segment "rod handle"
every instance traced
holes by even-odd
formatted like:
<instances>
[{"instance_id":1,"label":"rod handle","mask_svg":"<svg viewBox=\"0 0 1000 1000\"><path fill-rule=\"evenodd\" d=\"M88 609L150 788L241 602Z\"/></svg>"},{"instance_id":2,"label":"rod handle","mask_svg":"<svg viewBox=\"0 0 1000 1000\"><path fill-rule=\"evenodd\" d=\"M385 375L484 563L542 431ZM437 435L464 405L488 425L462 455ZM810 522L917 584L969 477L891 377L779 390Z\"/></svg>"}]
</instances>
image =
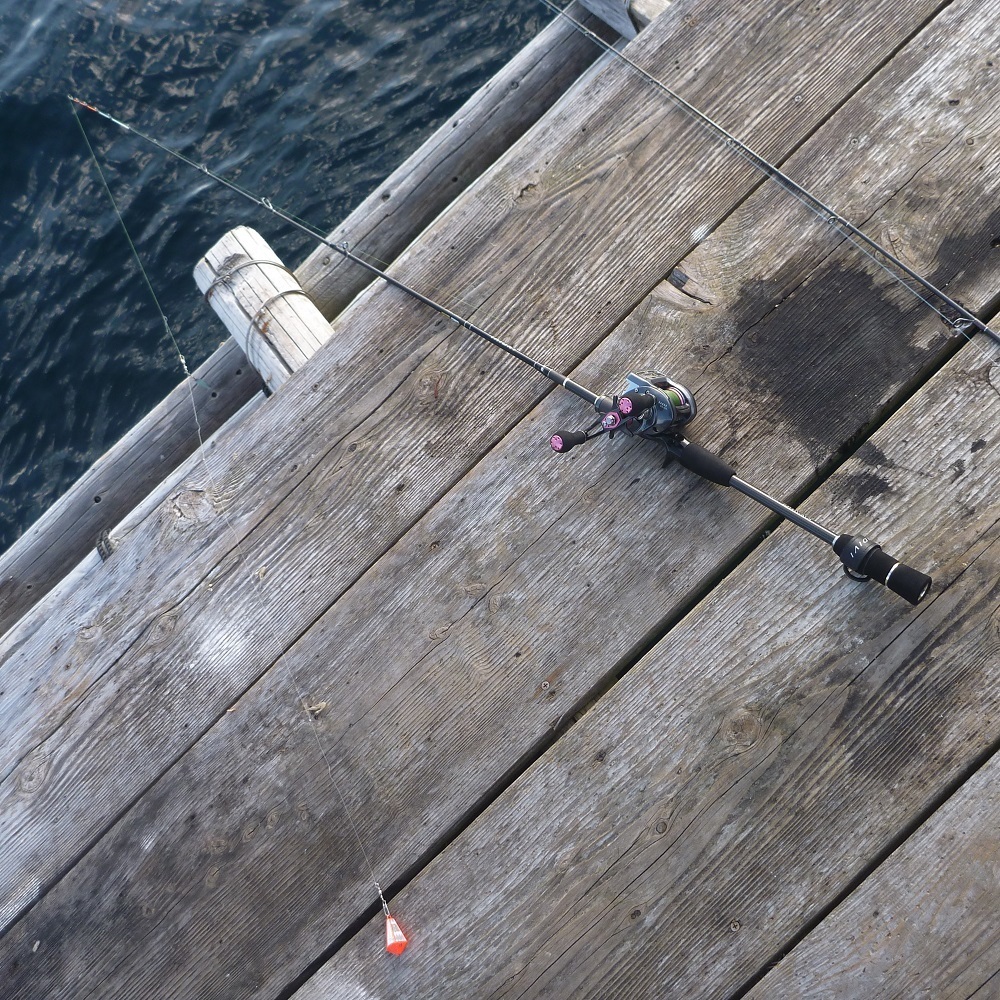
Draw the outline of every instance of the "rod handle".
<instances>
[{"instance_id":1,"label":"rod handle","mask_svg":"<svg viewBox=\"0 0 1000 1000\"><path fill-rule=\"evenodd\" d=\"M708 450L683 438L664 441L667 449L681 465L705 479L723 486L728 486L735 475L735 470L720 458Z\"/></svg>"},{"instance_id":2,"label":"rod handle","mask_svg":"<svg viewBox=\"0 0 1000 1000\"><path fill-rule=\"evenodd\" d=\"M833 545L834 550L843 562L848 575L859 579L870 578L883 585L912 604L917 605L926 594L932 583L931 577L897 560L886 552L876 543L863 536L839 535Z\"/></svg>"}]
</instances>

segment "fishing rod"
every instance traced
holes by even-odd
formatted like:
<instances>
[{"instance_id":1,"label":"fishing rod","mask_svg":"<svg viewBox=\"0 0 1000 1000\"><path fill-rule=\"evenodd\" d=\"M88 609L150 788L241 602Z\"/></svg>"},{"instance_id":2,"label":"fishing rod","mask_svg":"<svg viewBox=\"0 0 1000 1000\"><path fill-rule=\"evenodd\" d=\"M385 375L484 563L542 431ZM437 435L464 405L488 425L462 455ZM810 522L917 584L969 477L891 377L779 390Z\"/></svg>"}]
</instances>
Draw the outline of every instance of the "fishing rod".
<instances>
[{"instance_id":1,"label":"fishing rod","mask_svg":"<svg viewBox=\"0 0 1000 1000\"><path fill-rule=\"evenodd\" d=\"M584 431L556 431L549 443L554 452L565 454L581 444L602 435L612 438L618 433L656 442L684 467L712 483L733 488L831 546L851 579L874 580L915 605L925 596L932 582L930 577L894 559L866 536L834 531L800 513L737 476L724 460L684 437L680 430L696 416L697 408L693 394L681 384L658 371L628 372L617 394L599 395L541 362L354 253L347 244L334 242L306 223L191 158L91 104L70 95L73 104L93 112L263 208L409 296L454 321L458 325L529 366L551 381L592 405L599 419Z\"/></svg>"}]
</instances>

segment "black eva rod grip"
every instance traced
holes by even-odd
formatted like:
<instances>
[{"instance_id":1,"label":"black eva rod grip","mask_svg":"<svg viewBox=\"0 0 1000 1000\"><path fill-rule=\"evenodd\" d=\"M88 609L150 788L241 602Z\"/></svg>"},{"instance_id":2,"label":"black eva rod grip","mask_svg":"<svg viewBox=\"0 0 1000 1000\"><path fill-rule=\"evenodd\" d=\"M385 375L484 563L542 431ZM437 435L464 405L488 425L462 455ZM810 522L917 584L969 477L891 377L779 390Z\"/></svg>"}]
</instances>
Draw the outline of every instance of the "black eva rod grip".
<instances>
[{"instance_id":1,"label":"black eva rod grip","mask_svg":"<svg viewBox=\"0 0 1000 1000\"><path fill-rule=\"evenodd\" d=\"M735 470L713 453L694 443L684 440L668 444L668 449L681 465L705 479L723 486L728 486L735 475Z\"/></svg>"},{"instance_id":2,"label":"black eva rod grip","mask_svg":"<svg viewBox=\"0 0 1000 1000\"><path fill-rule=\"evenodd\" d=\"M918 604L931 585L931 577L897 561L879 548L872 551L862 568L862 572L914 605Z\"/></svg>"},{"instance_id":3,"label":"black eva rod grip","mask_svg":"<svg viewBox=\"0 0 1000 1000\"><path fill-rule=\"evenodd\" d=\"M924 597L932 582L930 577L900 562L882 550L880 546L865 536L851 536L844 534L837 537L833 544L834 550L840 558L849 574L859 579L870 578L880 583L915 606Z\"/></svg>"}]
</instances>

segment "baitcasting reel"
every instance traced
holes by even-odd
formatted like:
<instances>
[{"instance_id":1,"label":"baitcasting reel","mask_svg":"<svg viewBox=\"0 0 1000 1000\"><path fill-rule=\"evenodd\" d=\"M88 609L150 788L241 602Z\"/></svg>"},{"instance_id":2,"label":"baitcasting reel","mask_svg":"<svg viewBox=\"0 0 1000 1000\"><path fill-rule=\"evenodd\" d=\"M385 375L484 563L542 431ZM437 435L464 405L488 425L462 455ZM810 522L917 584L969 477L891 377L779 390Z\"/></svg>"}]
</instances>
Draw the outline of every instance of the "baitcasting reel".
<instances>
[{"instance_id":1,"label":"baitcasting reel","mask_svg":"<svg viewBox=\"0 0 1000 1000\"><path fill-rule=\"evenodd\" d=\"M680 433L680 429L694 418L697 412L694 397L690 391L660 372L649 371L641 373L628 373L620 394L609 397L591 395L590 399L600 416L599 420L585 431L568 432L560 431L550 437L550 445L557 453L565 453L580 444L602 434L612 437L618 432L658 441L681 465L709 481L734 488L830 545L841 560L846 574L853 580L874 579L913 604L917 604L926 594L932 582L930 577L894 559L867 537L835 532L808 518L738 477L732 467L710 451L689 441Z\"/></svg>"},{"instance_id":2,"label":"baitcasting reel","mask_svg":"<svg viewBox=\"0 0 1000 1000\"><path fill-rule=\"evenodd\" d=\"M660 372L651 370L640 373L628 372L619 395L599 397L594 406L602 415L600 420L585 431L560 431L550 437L550 445L557 453L565 453L580 444L606 433L611 437L618 431L634 436L652 439L672 434L695 417L697 410L693 394L683 386Z\"/></svg>"}]
</instances>

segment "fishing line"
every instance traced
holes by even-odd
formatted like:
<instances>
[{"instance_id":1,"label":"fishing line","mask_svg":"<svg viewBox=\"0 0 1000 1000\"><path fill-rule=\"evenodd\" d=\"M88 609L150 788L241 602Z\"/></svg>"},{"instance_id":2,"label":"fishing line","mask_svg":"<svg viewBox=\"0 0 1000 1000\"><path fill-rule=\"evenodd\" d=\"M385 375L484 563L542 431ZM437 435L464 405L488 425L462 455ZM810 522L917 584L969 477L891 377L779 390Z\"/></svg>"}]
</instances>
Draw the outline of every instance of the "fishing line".
<instances>
[{"instance_id":1,"label":"fishing line","mask_svg":"<svg viewBox=\"0 0 1000 1000\"><path fill-rule=\"evenodd\" d=\"M345 796L335 777L331 759L321 739L317 724L294 670L286 657L287 651L280 648L275 662L281 664L291 682L308 723L318 750L327 769L330 782L358 845L384 913L387 929L387 950L394 954L400 954L408 942L391 914L373 864ZM83 104L70 97L73 113L132 254L183 369L197 432L198 451L213 498L221 497L221 493L214 479L207 458L202 427L193 391L193 377L128 229L127 225L77 111L77 104ZM237 555L251 581L251 591L265 615L269 611L263 595L261 576L252 570L239 537L223 503L212 503L213 508L220 513L232 537ZM241 190L235 185L229 184L235 190Z\"/></svg>"},{"instance_id":2,"label":"fishing line","mask_svg":"<svg viewBox=\"0 0 1000 1000\"><path fill-rule=\"evenodd\" d=\"M710 134L723 140L725 146L739 155L765 176L775 182L821 220L836 229L843 237L905 289L935 312L945 324L973 343L972 333L977 330L1000 344L1000 334L820 199L724 127L688 101L614 45L606 41L551 0L538 0L543 6L569 22L577 30L661 92L693 121ZM947 312L903 278L904 274L924 291L937 298L947 308ZM992 359L977 345L988 360Z\"/></svg>"},{"instance_id":3,"label":"fishing line","mask_svg":"<svg viewBox=\"0 0 1000 1000\"><path fill-rule=\"evenodd\" d=\"M188 386L196 424L199 445L203 448L202 429L195 404L190 381L193 377L189 369L184 355L174 335L168 319L163 310L125 223L122 214L80 118L75 104L71 104L73 114L96 168L103 187L115 212L132 254L164 326L165 330L180 361Z\"/></svg>"}]
</instances>

